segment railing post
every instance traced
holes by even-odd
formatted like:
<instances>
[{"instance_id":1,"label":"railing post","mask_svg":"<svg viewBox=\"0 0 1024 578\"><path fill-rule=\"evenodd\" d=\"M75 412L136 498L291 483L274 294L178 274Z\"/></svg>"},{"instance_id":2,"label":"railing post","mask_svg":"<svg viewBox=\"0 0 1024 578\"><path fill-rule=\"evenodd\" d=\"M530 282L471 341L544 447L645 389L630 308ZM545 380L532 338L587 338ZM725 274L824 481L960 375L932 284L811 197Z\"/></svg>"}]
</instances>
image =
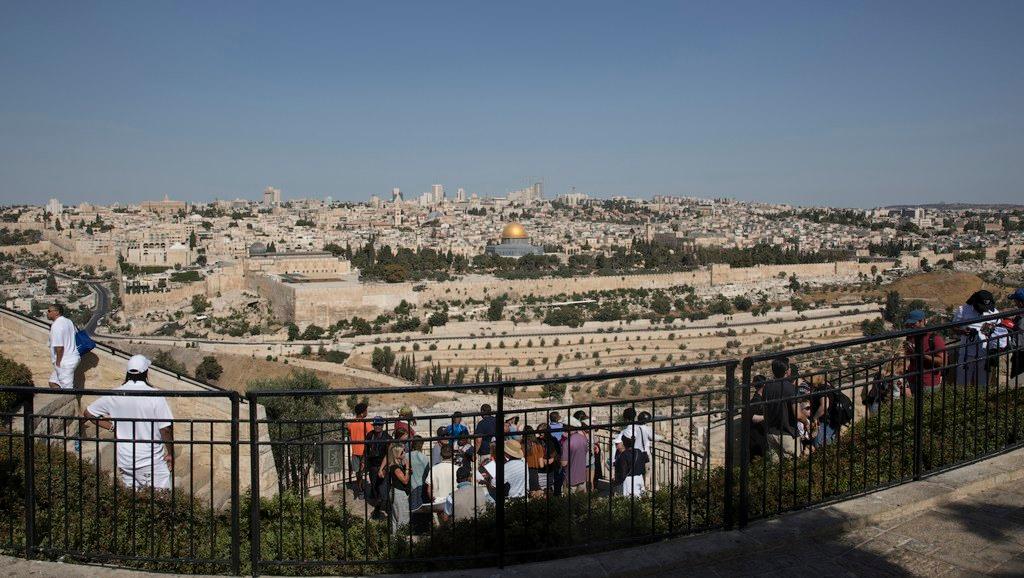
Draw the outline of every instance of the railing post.
<instances>
[{"instance_id":1,"label":"railing post","mask_svg":"<svg viewBox=\"0 0 1024 578\"><path fill-rule=\"evenodd\" d=\"M232 392L230 396L231 410L231 431L230 436L231 466L231 572L236 575L240 574L240 532L239 509L240 492L239 449L240 438L239 433L239 409L240 397L238 393Z\"/></svg>"},{"instance_id":2,"label":"railing post","mask_svg":"<svg viewBox=\"0 0 1024 578\"><path fill-rule=\"evenodd\" d=\"M925 338L924 334L914 335L914 357L917 361L911 368L911 384L916 384L916 388L911 385L911 390L913 395L914 409L913 434L913 480L921 480L923 465L923 401L925 369L924 364L925 357L923 350Z\"/></svg>"},{"instance_id":3,"label":"railing post","mask_svg":"<svg viewBox=\"0 0 1024 578\"><path fill-rule=\"evenodd\" d=\"M749 494L750 430L752 415L752 410L750 406L751 392L751 374L752 360L748 356L742 362L742 397L741 401L740 454L739 514L738 523L740 528L744 528L748 524L749 510Z\"/></svg>"},{"instance_id":4,"label":"railing post","mask_svg":"<svg viewBox=\"0 0 1024 578\"><path fill-rule=\"evenodd\" d=\"M256 395L251 393L246 396L249 407L250 493L250 554L251 572L252 576L258 576L260 555L260 515L259 442L258 421Z\"/></svg>"},{"instance_id":5,"label":"railing post","mask_svg":"<svg viewBox=\"0 0 1024 578\"><path fill-rule=\"evenodd\" d=\"M496 388L497 396L496 404L495 455L496 464L495 473L495 496L496 504L495 519L498 545L497 556L497 564L499 568L503 568L505 559L505 501L505 455L504 440L505 436L504 427L505 422L504 409L504 402L505 384L499 383Z\"/></svg>"},{"instance_id":6,"label":"railing post","mask_svg":"<svg viewBox=\"0 0 1024 578\"><path fill-rule=\"evenodd\" d=\"M32 415L34 411L34 393L26 393L24 400L23 408L24 418L23 425L25 484L25 559L31 559L35 548L34 531L35 505L35 457L33 436L34 432Z\"/></svg>"},{"instance_id":7,"label":"railing post","mask_svg":"<svg viewBox=\"0 0 1024 578\"><path fill-rule=\"evenodd\" d=\"M734 479L733 470L735 466L734 449L734 429L733 425L734 417L734 391L736 384L736 362L730 362L726 368L726 409L724 458L725 462L724 499L724 529L732 529L735 520L733 495L734 487Z\"/></svg>"}]
</instances>

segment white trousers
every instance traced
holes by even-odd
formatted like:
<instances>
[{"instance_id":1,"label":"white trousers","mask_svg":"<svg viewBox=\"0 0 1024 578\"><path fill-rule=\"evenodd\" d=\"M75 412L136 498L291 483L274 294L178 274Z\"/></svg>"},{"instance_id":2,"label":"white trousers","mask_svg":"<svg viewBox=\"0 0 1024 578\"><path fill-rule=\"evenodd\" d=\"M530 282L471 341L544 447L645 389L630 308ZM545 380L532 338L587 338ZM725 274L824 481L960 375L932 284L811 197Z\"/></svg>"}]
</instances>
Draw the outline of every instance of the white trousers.
<instances>
[{"instance_id":1,"label":"white trousers","mask_svg":"<svg viewBox=\"0 0 1024 578\"><path fill-rule=\"evenodd\" d=\"M145 466L133 469L119 468L124 484L129 487L133 487L137 489L152 487L158 489L171 489L171 475L166 463L161 460L151 466Z\"/></svg>"},{"instance_id":2,"label":"white trousers","mask_svg":"<svg viewBox=\"0 0 1024 578\"><path fill-rule=\"evenodd\" d=\"M644 477L641 474L636 476L629 476L624 479L622 486L622 496L634 496L639 497L643 495L645 491Z\"/></svg>"},{"instance_id":3,"label":"white trousers","mask_svg":"<svg viewBox=\"0 0 1024 578\"><path fill-rule=\"evenodd\" d=\"M49 378L49 383L56 383L63 389L73 389L74 385L74 374L79 362L77 358L70 362L63 360L61 366L55 366Z\"/></svg>"}]
</instances>

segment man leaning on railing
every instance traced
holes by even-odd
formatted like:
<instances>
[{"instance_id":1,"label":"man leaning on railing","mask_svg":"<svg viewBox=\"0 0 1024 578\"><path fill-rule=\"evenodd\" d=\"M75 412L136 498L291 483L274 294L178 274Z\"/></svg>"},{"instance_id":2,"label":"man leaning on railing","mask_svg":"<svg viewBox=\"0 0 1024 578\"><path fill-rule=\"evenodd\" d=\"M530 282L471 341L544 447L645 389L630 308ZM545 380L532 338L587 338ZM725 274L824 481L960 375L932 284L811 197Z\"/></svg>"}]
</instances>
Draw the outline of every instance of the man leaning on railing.
<instances>
[{"instance_id":1,"label":"man leaning on railing","mask_svg":"<svg viewBox=\"0 0 1024 578\"><path fill-rule=\"evenodd\" d=\"M774 378L764 386L764 397L765 403L764 420L768 444L772 454L779 460L800 455L801 451L800 442L797 436L797 422L803 417L798 414L797 401L798 391L790 380L791 374L789 360L785 358L777 358L772 361L771 369Z\"/></svg>"},{"instance_id":2,"label":"man leaning on railing","mask_svg":"<svg viewBox=\"0 0 1024 578\"><path fill-rule=\"evenodd\" d=\"M172 489L173 449L173 416L165 398L154 396L140 396L124 395L101 397L87 407L83 414L86 419L96 422L98 426L115 432L116 443L117 465L126 486L137 488L151 487L159 489ZM128 360L125 381L116 391L158 391L147 383L150 362L145 356L135 355Z\"/></svg>"},{"instance_id":3,"label":"man leaning on railing","mask_svg":"<svg viewBox=\"0 0 1024 578\"><path fill-rule=\"evenodd\" d=\"M976 385L985 388L988 384L988 343L995 326L993 322L977 322L958 328L963 337L958 350L957 375L957 385ZM980 290L971 295L964 305L960 305L954 312L953 322L965 322L998 313L993 295L988 290Z\"/></svg>"}]
</instances>

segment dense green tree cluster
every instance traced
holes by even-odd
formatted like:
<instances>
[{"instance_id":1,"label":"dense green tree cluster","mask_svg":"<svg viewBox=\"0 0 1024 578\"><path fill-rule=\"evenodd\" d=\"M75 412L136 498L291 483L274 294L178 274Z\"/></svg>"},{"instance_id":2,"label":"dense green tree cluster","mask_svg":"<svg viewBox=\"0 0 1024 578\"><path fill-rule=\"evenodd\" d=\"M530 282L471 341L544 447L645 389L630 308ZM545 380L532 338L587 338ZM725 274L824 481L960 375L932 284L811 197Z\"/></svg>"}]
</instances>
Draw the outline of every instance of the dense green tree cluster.
<instances>
[{"instance_id":1,"label":"dense green tree cluster","mask_svg":"<svg viewBox=\"0 0 1024 578\"><path fill-rule=\"evenodd\" d=\"M214 356L205 356L196 368L195 373L196 380L204 381L216 381L222 376L224 369Z\"/></svg>"},{"instance_id":2,"label":"dense green tree cluster","mask_svg":"<svg viewBox=\"0 0 1024 578\"><path fill-rule=\"evenodd\" d=\"M11 230L7 228L0 228L0 245L27 245L36 243L41 241L42 235L41 231L35 230Z\"/></svg>"},{"instance_id":3,"label":"dense green tree cluster","mask_svg":"<svg viewBox=\"0 0 1024 578\"><path fill-rule=\"evenodd\" d=\"M450 272L460 273L465 272L468 267L468 262L464 257L455 255L451 252L443 253L427 248L416 251L406 248L401 248L394 252L388 244L377 250L372 240L354 252L350 248L336 253L348 257L360 271L361 279L365 280L395 283L413 280L433 279L442 281L448 279ZM340 249L336 245L331 248L333 254Z\"/></svg>"}]
</instances>

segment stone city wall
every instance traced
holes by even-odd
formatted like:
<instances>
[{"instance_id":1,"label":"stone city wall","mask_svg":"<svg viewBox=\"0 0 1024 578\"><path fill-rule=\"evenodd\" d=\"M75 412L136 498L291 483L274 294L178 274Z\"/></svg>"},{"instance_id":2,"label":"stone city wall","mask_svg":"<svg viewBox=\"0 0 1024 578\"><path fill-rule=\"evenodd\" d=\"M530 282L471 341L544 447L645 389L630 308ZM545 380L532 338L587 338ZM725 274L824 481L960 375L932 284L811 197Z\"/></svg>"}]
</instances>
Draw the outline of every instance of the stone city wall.
<instances>
[{"instance_id":1,"label":"stone city wall","mask_svg":"<svg viewBox=\"0 0 1024 578\"><path fill-rule=\"evenodd\" d=\"M43 232L45 229L45 225L43 222L29 221L21 221L17 222L8 222L0 223L0 228L5 228L12 231L38 230Z\"/></svg>"},{"instance_id":2,"label":"stone city wall","mask_svg":"<svg viewBox=\"0 0 1024 578\"><path fill-rule=\"evenodd\" d=\"M6 245L0 246L0 253L7 254L17 254L24 250L32 254L39 254L52 251L52 247L49 241L44 240L36 243L23 245Z\"/></svg>"},{"instance_id":3,"label":"stone city wall","mask_svg":"<svg viewBox=\"0 0 1024 578\"><path fill-rule=\"evenodd\" d=\"M420 292L413 291L413 285L408 283L394 284L373 283L367 284L357 283L289 284L273 281L277 284L289 287L294 303L290 305L294 317L281 319L292 319L301 324L315 323L322 326L327 326L342 318L360 316L370 319L385 311L390 311L400 304L403 299L414 305L420 304ZM269 292L260 295L274 295Z\"/></svg>"},{"instance_id":4,"label":"stone city wall","mask_svg":"<svg viewBox=\"0 0 1024 578\"><path fill-rule=\"evenodd\" d=\"M54 231L46 231L44 235L51 245L51 250L60 256L66 262L80 267L91 266L98 268L102 266L112 270L118 265L117 252L102 253L80 250L76 241L65 237Z\"/></svg>"},{"instance_id":5,"label":"stone city wall","mask_svg":"<svg viewBox=\"0 0 1024 578\"><path fill-rule=\"evenodd\" d=\"M296 298L294 285L284 283L271 276L261 275L246 275L246 282L249 289L256 291L259 296L269 301L274 318L284 321L293 320L298 322L296 315Z\"/></svg>"},{"instance_id":6,"label":"stone city wall","mask_svg":"<svg viewBox=\"0 0 1024 578\"><path fill-rule=\"evenodd\" d=\"M891 262L868 263L848 262L832 262L816 264L769 265L734 269L728 265L713 265L709 268L677 273L509 280L480 276L469 277L461 281L441 283L424 283L421 291L415 291L416 283L333 283L287 284L266 276L249 276L250 286L270 300L278 317L301 324L315 323L322 326L356 315L369 318L393 309L404 299L412 305L441 300L468 299L486 300L506 293L515 298L531 295L543 297L628 288L664 289L683 285L706 287L756 282L795 274L800 280L825 279L840 277L851 278L862 272L869 276L872 267L883 269L893 266Z\"/></svg>"},{"instance_id":7,"label":"stone city wall","mask_svg":"<svg viewBox=\"0 0 1024 578\"><path fill-rule=\"evenodd\" d=\"M245 269L248 274L272 274L276 275L291 274L300 274L315 278L323 278L351 273L351 266L349 261L329 254L315 254L306 256L302 254L276 254L272 253L260 256L251 256L245 260Z\"/></svg>"},{"instance_id":8,"label":"stone city wall","mask_svg":"<svg viewBox=\"0 0 1024 578\"><path fill-rule=\"evenodd\" d=\"M202 281L180 285L161 292L140 293L128 294L124 291L124 275L119 275L123 307L127 313L132 314L154 308L165 308L181 304L188 305L194 295L203 295L212 298L223 292L244 289L244 278L241 274L241 267L236 265L212 273Z\"/></svg>"},{"instance_id":9,"label":"stone city wall","mask_svg":"<svg viewBox=\"0 0 1024 578\"><path fill-rule=\"evenodd\" d=\"M122 286L121 296L123 307L126 313L133 314L154 308L164 308L190 302L194 295L207 295L205 282L197 282L180 285L166 290L146 293L125 293Z\"/></svg>"}]
</instances>

